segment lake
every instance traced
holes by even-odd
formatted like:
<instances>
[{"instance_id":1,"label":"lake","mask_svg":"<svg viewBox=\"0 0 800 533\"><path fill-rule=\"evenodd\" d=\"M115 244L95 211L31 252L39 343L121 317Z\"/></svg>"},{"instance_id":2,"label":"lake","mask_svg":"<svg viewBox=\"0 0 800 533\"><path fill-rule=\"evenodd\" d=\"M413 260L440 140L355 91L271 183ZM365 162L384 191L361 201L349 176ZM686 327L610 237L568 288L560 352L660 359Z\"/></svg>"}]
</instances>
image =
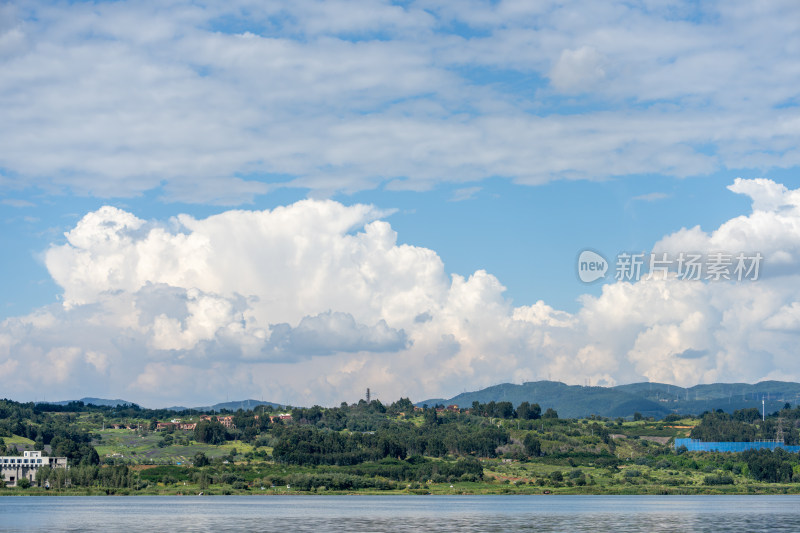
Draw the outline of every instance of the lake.
<instances>
[{"instance_id":1,"label":"lake","mask_svg":"<svg viewBox=\"0 0 800 533\"><path fill-rule=\"evenodd\" d=\"M618 533L673 531L698 532L732 530L753 532L800 531L800 496L551 496L313 496L57 497L0 497L0 531L71 531L90 532L123 531L127 533L164 531L214 531L233 530L265 532L349 532L456 531L460 533L491 531L596 531L613 530Z\"/></svg>"}]
</instances>

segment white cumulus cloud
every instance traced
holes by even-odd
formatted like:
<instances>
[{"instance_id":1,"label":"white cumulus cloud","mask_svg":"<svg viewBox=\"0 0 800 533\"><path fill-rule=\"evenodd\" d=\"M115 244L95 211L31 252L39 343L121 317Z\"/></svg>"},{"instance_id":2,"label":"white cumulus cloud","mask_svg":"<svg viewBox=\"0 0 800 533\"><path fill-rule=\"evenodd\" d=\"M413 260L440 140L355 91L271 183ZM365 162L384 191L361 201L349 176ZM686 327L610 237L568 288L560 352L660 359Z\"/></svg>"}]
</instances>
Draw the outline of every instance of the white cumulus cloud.
<instances>
[{"instance_id":1,"label":"white cumulus cloud","mask_svg":"<svg viewBox=\"0 0 800 533\"><path fill-rule=\"evenodd\" d=\"M182 215L166 221L145 221L126 211L108 207L86 214L66 236L66 243L49 249L46 265L63 290L63 301L0 323L0 383L7 395L35 397L42 388L63 397L110 394L153 405L206 402L224 395L250 396L297 404L334 404L359 397L366 383L385 399L439 397L508 380L558 379L573 383L608 384L650 380L686 385L714 381L753 381L766 378L800 379L796 349L800 320L800 276L793 262L774 269L769 263L783 253L795 257L799 219L795 192L768 180L738 180L733 187L753 197L754 212L729 220L713 231L681 230L663 238L653 249L689 247L699 251L729 247L763 251L765 276L756 281L685 281L672 274L633 282L609 282L598 296L584 296L576 314L560 311L543 302L515 308L499 279L481 269L468 276L449 275L434 250L397 244L397 236L385 219L389 212L371 206L309 200L267 211L229 211L200 220Z\"/></svg>"}]
</instances>

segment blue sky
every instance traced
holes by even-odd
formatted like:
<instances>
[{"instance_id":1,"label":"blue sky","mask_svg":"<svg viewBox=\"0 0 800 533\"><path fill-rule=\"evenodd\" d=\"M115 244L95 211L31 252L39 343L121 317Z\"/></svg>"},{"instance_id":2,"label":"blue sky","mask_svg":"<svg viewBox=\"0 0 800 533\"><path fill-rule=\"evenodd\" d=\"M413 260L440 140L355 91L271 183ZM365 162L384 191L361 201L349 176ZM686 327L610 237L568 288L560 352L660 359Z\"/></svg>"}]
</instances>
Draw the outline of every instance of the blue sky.
<instances>
[{"instance_id":1,"label":"blue sky","mask_svg":"<svg viewBox=\"0 0 800 533\"><path fill-rule=\"evenodd\" d=\"M208 402L239 395L303 404L357 400L368 385L385 399L440 397L501 382L551 378L572 383L609 384L651 380L690 385L700 382L800 378L792 350L800 324L800 285L794 276L800 224L796 224L800 132L797 6L792 2L540 2L234 2L224 5L183 2L17 2L0 6L0 244L6 252L0 266L0 384L14 397L119 396L145 404ZM673 279L583 284L576 277L576 257L590 247L612 261L619 251L763 252L764 279L748 284L689 283Z\"/></svg>"}]
</instances>

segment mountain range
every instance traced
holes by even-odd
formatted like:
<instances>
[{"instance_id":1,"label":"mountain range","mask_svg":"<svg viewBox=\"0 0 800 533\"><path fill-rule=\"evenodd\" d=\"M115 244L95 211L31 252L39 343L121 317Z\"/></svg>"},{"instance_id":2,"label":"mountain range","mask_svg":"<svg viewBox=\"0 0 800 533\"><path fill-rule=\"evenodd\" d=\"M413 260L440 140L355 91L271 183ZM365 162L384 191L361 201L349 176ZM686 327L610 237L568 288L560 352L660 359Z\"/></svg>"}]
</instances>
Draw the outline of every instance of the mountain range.
<instances>
[{"instance_id":1,"label":"mountain range","mask_svg":"<svg viewBox=\"0 0 800 533\"><path fill-rule=\"evenodd\" d=\"M91 404L99 406L113 406L111 407L120 406L133 405L133 402L120 399L106 399L90 397L85 397L78 400L52 401L36 402L37 403L43 403L55 405L67 405L70 403L77 401L81 402L87 405Z\"/></svg>"},{"instance_id":2,"label":"mountain range","mask_svg":"<svg viewBox=\"0 0 800 533\"><path fill-rule=\"evenodd\" d=\"M235 412L239 409L246 410L251 410L260 405L265 405L277 408L285 407L281 404L260 400L246 399L248 400L222 402L211 406L193 407L173 406L165 408L168 410L177 411L191 410L202 411L219 411L226 410Z\"/></svg>"},{"instance_id":3,"label":"mountain range","mask_svg":"<svg viewBox=\"0 0 800 533\"><path fill-rule=\"evenodd\" d=\"M278 408L283 405L271 402L249 399L245 400L223 402L210 406L193 407L173 406L164 409L175 411L193 410L207 412L224 410L235 411L239 409L247 410L252 409L260 405L267 405ZM133 405L134 402L120 399L106 399L89 397L85 397L77 400L87 405L91 404L99 406L120 406ZM47 402L40 402L58 405L66 405L76 400L65 400L67 401Z\"/></svg>"},{"instance_id":4,"label":"mountain range","mask_svg":"<svg viewBox=\"0 0 800 533\"><path fill-rule=\"evenodd\" d=\"M763 398L765 410L770 413L779 410L787 403L794 405L800 403L800 383L773 381L766 381L754 384L738 383L723 383L700 385L687 388L667 384L646 382L608 387L568 385L560 382L547 381L526 382L520 385L507 383L493 386L474 392L465 392L449 399L437 398L418 402L416 406L455 405L464 408L471 407L474 400L482 403L508 401L517 406L524 401L539 404L543 411L553 407L562 418L579 418L594 415L612 418L629 417L638 412L647 417L662 418L670 414L694 414L721 409L726 412L753 407L761 410Z\"/></svg>"}]
</instances>

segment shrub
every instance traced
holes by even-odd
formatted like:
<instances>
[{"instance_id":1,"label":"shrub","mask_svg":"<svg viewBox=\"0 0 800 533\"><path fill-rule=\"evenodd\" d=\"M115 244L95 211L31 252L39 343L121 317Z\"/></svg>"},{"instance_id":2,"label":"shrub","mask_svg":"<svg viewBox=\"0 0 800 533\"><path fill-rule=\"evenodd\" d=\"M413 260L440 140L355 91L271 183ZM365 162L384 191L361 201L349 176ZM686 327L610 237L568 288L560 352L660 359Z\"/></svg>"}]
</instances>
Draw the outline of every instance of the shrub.
<instances>
[{"instance_id":1,"label":"shrub","mask_svg":"<svg viewBox=\"0 0 800 533\"><path fill-rule=\"evenodd\" d=\"M720 475L709 475L704 477L703 483L706 485L734 485L734 480L732 476L725 474Z\"/></svg>"}]
</instances>

